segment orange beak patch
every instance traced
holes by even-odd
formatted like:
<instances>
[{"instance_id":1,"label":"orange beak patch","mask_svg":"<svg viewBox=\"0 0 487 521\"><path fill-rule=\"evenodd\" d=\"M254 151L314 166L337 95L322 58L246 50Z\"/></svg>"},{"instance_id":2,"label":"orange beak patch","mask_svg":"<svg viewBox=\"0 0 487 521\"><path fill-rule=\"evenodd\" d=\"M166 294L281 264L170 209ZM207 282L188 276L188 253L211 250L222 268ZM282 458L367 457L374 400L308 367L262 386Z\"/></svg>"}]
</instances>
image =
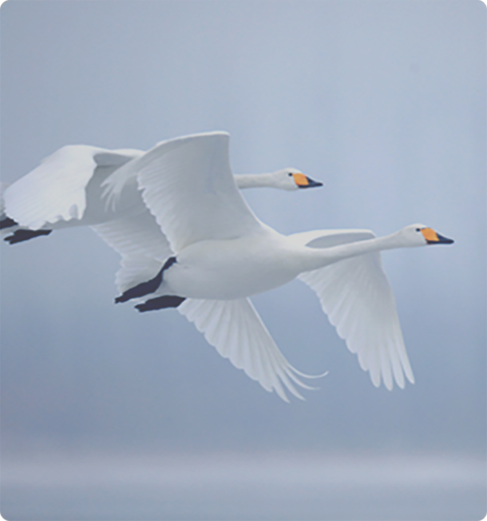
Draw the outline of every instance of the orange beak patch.
<instances>
[{"instance_id":1,"label":"orange beak patch","mask_svg":"<svg viewBox=\"0 0 487 521\"><path fill-rule=\"evenodd\" d=\"M293 178L297 186L308 186L309 182L307 178L304 174L300 173L295 173L297 174L293 174Z\"/></svg>"},{"instance_id":2,"label":"orange beak patch","mask_svg":"<svg viewBox=\"0 0 487 521\"><path fill-rule=\"evenodd\" d=\"M429 242L438 242L440 239L438 237L437 233L431 228L422 228L421 232L426 240Z\"/></svg>"}]
</instances>

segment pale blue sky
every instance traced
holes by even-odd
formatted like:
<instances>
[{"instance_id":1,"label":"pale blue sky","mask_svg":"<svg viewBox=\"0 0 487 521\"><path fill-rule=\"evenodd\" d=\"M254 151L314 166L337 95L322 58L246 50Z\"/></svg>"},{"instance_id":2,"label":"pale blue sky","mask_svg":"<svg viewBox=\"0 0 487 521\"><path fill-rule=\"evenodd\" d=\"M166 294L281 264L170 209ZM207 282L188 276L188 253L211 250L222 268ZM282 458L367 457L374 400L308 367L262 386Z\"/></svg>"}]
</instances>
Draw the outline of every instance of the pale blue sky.
<instances>
[{"instance_id":1,"label":"pale blue sky","mask_svg":"<svg viewBox=\"0 0 487 521\"><path fill-rule=\"evenodd\" d=\"M292 193L246 191L245 196L260 219L284 233L323 228L368 228L381 235L420 221L455 239L454 246L385 252L383 259L396 299L406 344L417 382L403 390L376 389L327 321L314 294L298 281L253 300L281 350L299 370L315 373L330 371L316 392L306 393L306 402L283 403L218 356L191 324L172 310L140 316L131 306L113 306L118 257L88 229L67 230L12 247L2 244L2 408L3 450L9 455L38 447L101 448L109 446L129 451L282 450L286 451L435 453L484 454L485 444L485 213L486 103L485 6L478 0L396 0L104 1L12 0L2 6L2 120L1 173L3 182L13 182L62 145L80 143L112 148L147 148L164 139L198 131L225 130L231 132L231 160L235 173L270 171L290 165L327 184L321 189Z\"/></svg>"}]
</instances>

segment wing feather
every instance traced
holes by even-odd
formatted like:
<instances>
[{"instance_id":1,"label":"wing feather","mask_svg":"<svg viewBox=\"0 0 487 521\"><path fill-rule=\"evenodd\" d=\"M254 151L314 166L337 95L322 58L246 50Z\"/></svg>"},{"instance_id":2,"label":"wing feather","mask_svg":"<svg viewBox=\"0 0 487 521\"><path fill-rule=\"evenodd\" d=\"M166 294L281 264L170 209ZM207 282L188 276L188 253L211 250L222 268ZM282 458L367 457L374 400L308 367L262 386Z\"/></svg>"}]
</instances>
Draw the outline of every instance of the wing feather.
<instances>
[{"instance_id":1,"label":"wing feather","mask_svg":"<svg viewBox=\"0 0 487 521\"><path fill-rule=\"evenodd\" d=\"M186 299L178 308L179 312L195 325L198 330L203 333L207 341L214 346L220 355L229 359L234 366L243 370L248 376L257 381L268 391L275 391L283 400L288 401L286 390L298 398L303 399L293 384L309 389L297 376L308 377L293 368L280 352L249 299L243 299L227 301L190 299Z\"/></svg>"},{"instance_id":2,"label":"wing feather","mask_svg":"<svg viewBox=\"0 0 487 521\"><path fill-rule=\"evenodd\" d=\"M111 247L121 255L121 267L116 276L116 283L118 290L122 293L126 290L150 279L155 276L166 259L172 255L169 243L152 216L149 211L146 210L137 215L117 219L101 224L92 226L93 230Z\"/></svg>"},{"instance_id":3,"label":"wing feather","mask_svg":"<svg viewBox=\"0 0 487 521\"><path fill-rule=\"evenodd\" d=\"M39 166L13 184L5 191L4 198L7 215L24 227L35 230L56 222L82 218L86 208L86 188L95 171L97 166L111 166L116 167L131 160L140 151L122 150L107 150L95 147L83 145L70 145L61 148L47 158L43 160Z\"/></svg>"},{"instance_id":4,"label":"wing feather","mask_svg":"<svg viewBox=\"0 0 487 521\"><path fill-rule=\"evenodd\" d=\"M229 135L223 132L214 132L178 138L161 143L141 157L121 167L117 173L117 177L124 178L133 174L137 175L144 201L156 219L168 239L173 251L177 253L187 245L204 240L232 239L261 229L262 225L245 202L236 186L229 163Z\"/></svg>"},{"instance_id":5,"label":"wing feather","mask_svg":"<svg viewBox=\"0 0 487 521\"><path fill-rule=\"evenodd\" d=\"M301 274L299 278L313 289L317 294L323 309L340 337L345 340L350 351L357 354L361 368L369 372L374 385L379 386L382 379L387 389L392 389L394 380L399 387L404 388L404 375L413 384L414 379L405 348L393 294L383 269L379 253L371 253L340 261L329 266ZM327 230L297 234L291 237L298 243L305 244L309 247L324 248L374 237L373 233L366 230Z\"/></svg>"}]
</instances>

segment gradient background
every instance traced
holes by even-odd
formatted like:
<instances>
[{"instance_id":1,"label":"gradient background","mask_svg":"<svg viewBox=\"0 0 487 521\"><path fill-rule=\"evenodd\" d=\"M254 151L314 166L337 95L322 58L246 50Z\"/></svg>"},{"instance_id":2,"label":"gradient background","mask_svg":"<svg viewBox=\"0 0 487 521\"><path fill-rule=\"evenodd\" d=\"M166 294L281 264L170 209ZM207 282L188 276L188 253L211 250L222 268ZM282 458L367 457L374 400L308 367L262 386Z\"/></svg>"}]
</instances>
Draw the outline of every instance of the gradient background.
<instances>
[{"instance_id":1,"label":"gradient background","mask_svg":"<svg viewBox=\"0 0 487 521\"><path fill-rule=\"evenodd\" d=\"M89 228L66 230L12 247L2 243L1 315L2 337L2 514L8 520L379 520L477 520L485 516L486 364L485 348L486 232L486 9L479 0L83 1L9 0L1 9L2 122L1 181L14 182L62 145L81 143L110 148L149 148L162 139L203 131L226 130L231 133L231 159L235 173L266 172L292 165L326 184L322 189L289 193L267 190L245 191L245 197L262 220L284 234L322 228L368 228L383 236L413 222L423 222L456 241L453 246L385 252L382 258L395 294L405 340L417 383L402 390L376 389L324 317L315 295L299 281L252 299L288 361L306 373L330 372L303 401L282 402L220 357L188 321L172 310L139 316L131 305L113 306L118 258Z\"/></svg>"}]
</instances>

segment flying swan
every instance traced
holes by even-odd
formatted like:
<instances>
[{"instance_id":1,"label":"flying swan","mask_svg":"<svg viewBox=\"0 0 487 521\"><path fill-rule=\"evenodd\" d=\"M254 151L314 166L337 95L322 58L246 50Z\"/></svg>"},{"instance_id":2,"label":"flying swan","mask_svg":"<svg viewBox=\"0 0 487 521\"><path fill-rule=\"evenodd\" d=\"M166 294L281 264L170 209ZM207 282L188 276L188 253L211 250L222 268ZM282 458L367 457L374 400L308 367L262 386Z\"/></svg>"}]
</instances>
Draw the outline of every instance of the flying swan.
<instances>
[{"instance_id":1,"label":"flying swan","mask_svg":"<svg viewBox=\"0 0 487 521\"><path fill-rule=\"evenodd\" d=\"M5 189L0 206L0 230L11 245L51 233L55 229L82 226L101 226L98 231L103 239L106 233L110 234L110 225L106 231L104 225L111 222L115 228L122 228L128 223L132 230L147 234L148 229L152 231L154 241L162 233L142 200L134 170L125 169L120 172L120 168L134 160L143 158L146 152L133 149L110 150L86 145L69 145L61 148L40 163L38 167ZM269 187L288 191L322 186L322 182L317 182L293 168L286 168L272 173L262 174L247 174L234 176L238 188Z\"/></svg>"},{"instance_id":2,"label":"flying swan","mask_svg":"<svg viewBox=\"0 0 487 521\"><path fill-rule=\"evenodd\" d=\"M361 367L369 372L374 385L379 386L382 379L387 389L392 389L394 380L399 387L404 388L406 378L413 384L414 379L404 344L392 292L381 265L380 250L453 243L428 227L416 223L388 236L377 238L369 230L320 230L284 236L263 223L255 216L236 188L229 162L229 135L224 132L213 132L168 140L120 168L118 175L136 178L142 197L167 239L165 257L146 254L134 268L139 284L127 284L128 278L118 280L121 293L116 302L139 299L138 310L142 312L173 307L193 323L217 351L269 391L274 391L287 402L286 389L297 397L302 398L294 385L309 388L299 377L308 377L291 366L281 353L249 300L250 296L276 288L298 277L317 293L323 309L351 351L357 354ZM121 230L111 238L118 246L124 240L125 232Z\"/></svg>"},{"instance_id":3,"label":"flying swan","mask_svg":"<svg viewBox=\"0 0 487 521\"><path fill-rule=\"evenodd\" d=\"M123 208L124 191L141 192L145 210L140 213L130 211L111 220L103 219L92 227L122 255L122 268L117 275L117 284L121 294L115 302L124 302L134 298L143 299L136 307L143 311L174 307L200 330L217 351L269 391L274 391L287 402L285 389L302 399L295 385L308 388L298 377L308 377L291 366L280 352L249 300L249 296L277 287L299 277L317 293L323 309L351 351L357 353L361 367L369 372L374 385L379 386L382 380L388 389L392 389L394 379L401 388L405 383L404 375L413 384L414 379L406 353L391 290L381 265L380 250L452 242L423 225L411 225L387 237L377 238L368 230L321 230L283 236L257 219L242 197L230 169L227 132L213 132L168 140L120 165L114 174L97 181L97 200L106 197L109 202L104 211ZM9 198L7 190L5 219L13 219L8 210ZM15 226L26 226L20 211ZM76 214L83 219L84 205L82 200ZM46 224L30 224L31 230L41 230ZM31 205L24 204L25 212L30 212Z\"/></svg>"}]
</instances>

